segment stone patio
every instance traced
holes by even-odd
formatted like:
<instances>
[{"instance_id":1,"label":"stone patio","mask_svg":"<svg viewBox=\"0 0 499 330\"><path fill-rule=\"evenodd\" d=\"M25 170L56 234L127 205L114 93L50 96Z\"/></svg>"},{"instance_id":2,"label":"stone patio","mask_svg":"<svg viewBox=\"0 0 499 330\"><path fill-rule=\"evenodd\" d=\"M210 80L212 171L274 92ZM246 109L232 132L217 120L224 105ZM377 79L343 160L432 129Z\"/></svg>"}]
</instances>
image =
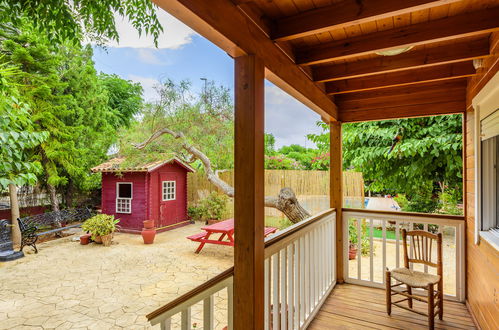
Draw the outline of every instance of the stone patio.
<instances>
[{"instance_id":1,"label":"stone patio","mask_svg":"<svg viewBox=\"0 0 499 330\"><path fill-rule=\"evenodd\" d=\"M199 232L202 224L197 223L156 235L154 245L144 245L140 235L116 233L112 247L94 244L83 246L74 240L78 235L63 238L39 244L39 254L29 254L30 247L26 257L9 263L0 263L0 329L142 329L151 328L146 320L145 315L195 287L233 265L233 247L206 245L198 256L194 252L198 244L185 239L186 236ZM226 298L223 294L215 298L216 309L226 310ZM223 315L217 315L216 327L223 325ZM195 322L200 311L195 308L192 313Z\"/></svg>"}]
</instances>

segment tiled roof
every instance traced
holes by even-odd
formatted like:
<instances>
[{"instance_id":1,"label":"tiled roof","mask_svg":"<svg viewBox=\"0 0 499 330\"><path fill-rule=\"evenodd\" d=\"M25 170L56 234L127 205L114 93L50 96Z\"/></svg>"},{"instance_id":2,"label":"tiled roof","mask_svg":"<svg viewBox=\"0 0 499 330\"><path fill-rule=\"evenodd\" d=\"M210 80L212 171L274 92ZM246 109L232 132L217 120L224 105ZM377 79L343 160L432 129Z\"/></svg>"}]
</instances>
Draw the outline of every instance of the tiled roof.
<instances>
[{"instance_id":1,"label":"tiled roof","mask_svg":"<svg viewBox=\"0 0 499 330\"><path fill-rule=\"evenodd\" d=\"M165 164L170 163L176 162L177 163L191 172L195 172L195 170L187 164L179 159L175 157L170 158L165 160L160 160L136 165L128 167L127 165L123 166L124 161L125 163L126 158L122 157L118 157L109 160L97 166L92 168L91 171L95 173L98 172L149 172Z\"/></svg>"}]
</instances>

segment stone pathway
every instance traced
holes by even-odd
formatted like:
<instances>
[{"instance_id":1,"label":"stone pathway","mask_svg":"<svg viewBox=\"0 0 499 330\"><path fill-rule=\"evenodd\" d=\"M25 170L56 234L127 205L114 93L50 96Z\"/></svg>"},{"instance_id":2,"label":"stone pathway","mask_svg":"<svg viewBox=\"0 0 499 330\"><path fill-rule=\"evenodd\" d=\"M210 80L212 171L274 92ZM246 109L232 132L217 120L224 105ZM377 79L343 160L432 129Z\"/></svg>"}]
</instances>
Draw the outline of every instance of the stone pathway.
<instances>
[{"instance_id":1,"label":"stone pathway","mask_svg":"<svg viewBox=\"0 0 499 330\"><path fill-rule=\"evenodd\" d=\"M199 232L202 225L197 223L157 235L154 245L143 245L141 235L122 234L116 233L112 247L93 244L83 246L73 240L76 235L40 244L38 254L27 254L26 257L10 263L0 263L0 329L143 329L150 328L145 315L195 287L233 265L233 248L225 246L206 245L198 256L194 252L198 244L185 239L186 236ZM216 309L226 310L226 298L223 293L215 298ZM194 322L198 317L201 309L196 307L193 311ZM217 317L217 329L223 325L223 315Z\"/></svg>"}]
</instances>

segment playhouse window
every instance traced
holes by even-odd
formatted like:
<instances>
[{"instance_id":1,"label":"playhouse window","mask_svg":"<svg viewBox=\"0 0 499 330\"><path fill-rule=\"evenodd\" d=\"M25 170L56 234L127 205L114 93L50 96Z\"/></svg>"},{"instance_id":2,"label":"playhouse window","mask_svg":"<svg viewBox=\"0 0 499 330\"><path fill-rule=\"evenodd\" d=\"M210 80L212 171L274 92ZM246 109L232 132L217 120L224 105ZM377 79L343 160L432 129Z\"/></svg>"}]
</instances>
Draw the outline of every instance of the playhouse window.
<instances>
[{"instance_id":1,"label":"playhouse window","mask_svg":"<svg viewBox=\"0 0 499 330\"><path fill-rule=\"evenodd\" d=\"M119 182L118 184L117 182L116 207L116 213L131 213L132 189L132 183Z\"/></svg>"},{"instance_id":2,"label":"playhouse window","mask_svg":"<svg viewBox=\"0 0 499 330\"><path fill-rule=\"evenodd\" d=\"M163 187L162 194L162 200L164 201L175 200L176 196L176 182L174 181L163 181L162 184L162 189Z\"/></svg>"}]
</instances>

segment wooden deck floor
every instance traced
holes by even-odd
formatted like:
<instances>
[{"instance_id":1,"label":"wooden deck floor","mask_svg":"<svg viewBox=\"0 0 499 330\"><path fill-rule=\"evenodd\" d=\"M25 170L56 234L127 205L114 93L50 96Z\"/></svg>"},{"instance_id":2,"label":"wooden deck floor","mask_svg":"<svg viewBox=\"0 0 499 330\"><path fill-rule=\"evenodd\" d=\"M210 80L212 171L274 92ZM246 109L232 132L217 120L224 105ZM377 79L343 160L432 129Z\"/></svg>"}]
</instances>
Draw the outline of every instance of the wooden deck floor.
<instances>
[{"instance_id":1,"label":"wooden deck floor","mask_svg":"<svg viewBox=\"0 0 499 330\"><path fill-rule=\"evenodd\" d=\"M410 312L393 306L391 316L386 315L385 298L385 291L380 289L370 288L355 285L345 284L337 285L324 304L309 327L312 330L323 329L427 329L427 320L425 316ZM472 319L465 305L460 303L447 301L444 304L444 318L441 322L436 316L435 329L475 329ZM426 311L423 303L418 302L414 305L421 311Z\"/></svg>"}]
</instances>

